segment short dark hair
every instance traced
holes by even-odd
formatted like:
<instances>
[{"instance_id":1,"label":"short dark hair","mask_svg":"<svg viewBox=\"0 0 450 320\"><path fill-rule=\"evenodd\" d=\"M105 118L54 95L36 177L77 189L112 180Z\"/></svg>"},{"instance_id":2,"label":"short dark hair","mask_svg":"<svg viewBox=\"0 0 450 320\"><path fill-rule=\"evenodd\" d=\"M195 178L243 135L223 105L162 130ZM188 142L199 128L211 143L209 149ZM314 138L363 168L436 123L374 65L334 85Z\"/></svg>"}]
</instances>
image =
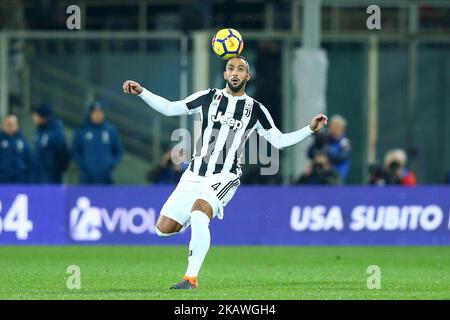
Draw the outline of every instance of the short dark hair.
<instances>
[{"instance_id":1,"label":"short dark hair","mask_svg":"<svg viewBox=\"0 0 450 320\"><path fill-rule=\"evenodd\" d=\"M234 57L229 59L226 63L225 66L226 68L227 63L228 65L229 60L236 58L238 58L244 60L246 63L247 71L250 72L250 66L248 61L245 57L241 55L238 55Z\"/></svg>"}]
</instances>

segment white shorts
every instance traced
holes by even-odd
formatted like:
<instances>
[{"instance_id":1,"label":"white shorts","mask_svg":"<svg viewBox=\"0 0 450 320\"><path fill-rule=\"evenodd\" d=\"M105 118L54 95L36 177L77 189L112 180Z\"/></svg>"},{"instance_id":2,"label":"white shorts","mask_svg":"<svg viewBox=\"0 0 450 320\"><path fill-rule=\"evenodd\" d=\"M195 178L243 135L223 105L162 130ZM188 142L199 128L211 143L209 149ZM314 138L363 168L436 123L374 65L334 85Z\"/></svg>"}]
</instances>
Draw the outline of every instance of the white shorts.
<instances>
[{"instance_id":1,"label":"white shorts","mask_svg":"<svg viewBox=\"0 0 450 320\"><path fill-rule=\"evenodd\" d=\"M183 174L176 188L161 209L161 214L170 218L176 221L183 226L187 226L190 221L190 215L193 204L198 199L202 199L208 202L211 206L213 210L213 217L217 216L219 219L223 219L223 209L234 195L240 183L239 175L230 172L220 173L205 177L194 174L191 170L187 169Z\"/></svg>"}]
</instances>

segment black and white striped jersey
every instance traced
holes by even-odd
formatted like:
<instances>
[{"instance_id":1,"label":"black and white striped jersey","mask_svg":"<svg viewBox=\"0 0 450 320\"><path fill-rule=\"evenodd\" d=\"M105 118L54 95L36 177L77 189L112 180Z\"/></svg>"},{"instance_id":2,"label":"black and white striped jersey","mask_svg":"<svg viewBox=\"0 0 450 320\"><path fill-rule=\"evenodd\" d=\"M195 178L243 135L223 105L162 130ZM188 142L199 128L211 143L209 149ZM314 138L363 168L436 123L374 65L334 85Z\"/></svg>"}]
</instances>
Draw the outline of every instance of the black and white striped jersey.
<instances>
[{"instance_id":1,"label":"black and white striped jersey","mask_svg":"<svg viewBox=\"0 0 450 320\"><path fill-rule=\"evenodd\" d=\"M202 127L200 136L195 145L193 157L188 169L200 176L208 176L223 172L230 172L241 175L240 162L246 141L254 131L265 138L273 145L278 148L282 148L300 142L312 133L309 126L297 131L286 134L281 133L275 125L271 116L265 107L259 102L245 94L241 96L233 96L227 93L225 89L210 89L197 92L180 101L171 102L144 89L140 96L145 102L156 110L168 116L176 115L200 113L202 120Z\"/></svg>"},{"instance_id":2,"label":"black and white striped jersey","mask_svg":"<svg viewBox=\"0 0 450 320\"><path fill-rule=\"evenodd\" d=\"M202 127L201 134L195 146L193 158L188 169L201 176L206 176L226 171L232 172L240 175L240 161L244 148L245 142L254 130L261 132L264 130L269 130L274 127L273 121L264 106L252 98L246 95L238 96L232 96L227 94L225 90L215 89L209 89L198 93L186 99L186 105L190 114L197 112L201 113L202 119Z\"/></svg>"}]
</instances>

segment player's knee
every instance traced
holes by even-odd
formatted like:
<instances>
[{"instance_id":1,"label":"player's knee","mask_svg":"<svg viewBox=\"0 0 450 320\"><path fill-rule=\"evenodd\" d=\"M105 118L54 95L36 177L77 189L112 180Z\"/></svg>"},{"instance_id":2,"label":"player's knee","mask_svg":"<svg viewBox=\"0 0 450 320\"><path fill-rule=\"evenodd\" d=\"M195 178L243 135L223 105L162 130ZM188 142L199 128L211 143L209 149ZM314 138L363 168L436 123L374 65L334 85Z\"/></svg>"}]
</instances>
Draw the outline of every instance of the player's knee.
<instances>
[{"instance_id":1,"label":"player's knee","mask_svg":"<svg viewBox=\"0 0 450 320\"><path fill-rule=\"evenodd\" d=\"M192 209L192 211L201 211L205 213L211 220L213 216L213 210L210 204L205 200L201 199L197 199L194 203Z\"/></svg>"},{"instance_id":2,"label":"player's knee","mask_svg":"<svg viewBox=\"0 0 450 320\"><path fill-rule=\"evenodd\" d=\"M179 232L181 228L181 225L180 225L175 221L171 219L165 217L161 215L158 220L156 226L155 231L158 236L163 237L167 237L175 234Z\"/></svg>"}]
</instances>

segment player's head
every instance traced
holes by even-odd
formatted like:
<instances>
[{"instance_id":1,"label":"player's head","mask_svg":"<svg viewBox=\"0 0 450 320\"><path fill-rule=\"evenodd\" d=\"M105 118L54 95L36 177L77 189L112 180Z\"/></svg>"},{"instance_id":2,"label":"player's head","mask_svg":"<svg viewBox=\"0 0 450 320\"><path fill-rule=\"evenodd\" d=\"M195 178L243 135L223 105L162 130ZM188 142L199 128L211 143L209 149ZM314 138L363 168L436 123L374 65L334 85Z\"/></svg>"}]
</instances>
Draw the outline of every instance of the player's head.
<instances>
[{"instance_id":1,"label":"player's head","mask_svg":"<svg viewBox=\"0 0 450 320\"><path fill-rule=\"evenodd\" d=\"M246 84L251 78L250 67L247 59L242 56L236 56L236 57L229 59L226 64L224 74L224 78L230 90L234 92L238 92L242 89L246 90L245 89Z\"/></svg>"},{"instance_id":2,"label":"player's head","mask_svg":"<svg viewBox=\"0 0 450 320\"><path fill-rule=\"evenodd\" d=\"M19 127L18 120L16 116L12 114L11 114L9 115L8 115L3 119L2 128L5 133L9 136L12 136L16 134L19 129Z\"/></svg>"}]
</instances>

